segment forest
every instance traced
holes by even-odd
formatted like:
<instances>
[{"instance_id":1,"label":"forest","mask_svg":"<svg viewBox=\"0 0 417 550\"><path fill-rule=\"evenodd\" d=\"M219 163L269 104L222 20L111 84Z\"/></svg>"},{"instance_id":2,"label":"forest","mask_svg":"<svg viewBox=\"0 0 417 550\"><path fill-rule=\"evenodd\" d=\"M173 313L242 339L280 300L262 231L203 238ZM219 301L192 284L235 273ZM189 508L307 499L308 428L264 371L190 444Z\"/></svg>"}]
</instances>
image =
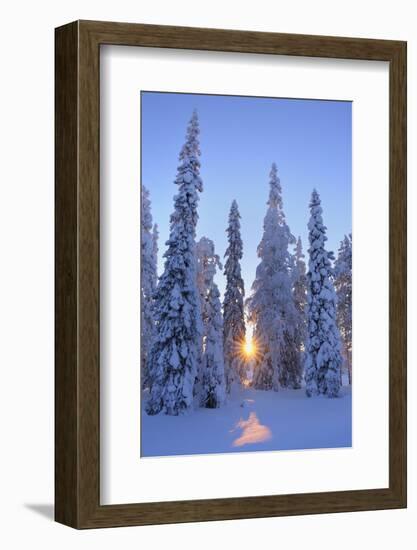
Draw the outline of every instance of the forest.
<instances>
[{"instance_id":1,"label":"forest","mask_svg":"<svg viewBox=\"0 0 417 550\"><path fill-rule=\"evenodd\" d=\"M248 445L254 450L268 448L303 448L350 445L351 431L352 337L352 234L342 236L336 258L326 246L327 239L323 208L318 190L312 189L309 205L308 243L305 255L301 238L292 234L284 211L283 192L276 164L272 163L265 186L268 190L262 237L257 249L258 264L252 287L246 290L241 272L241 262L245 249L240 226L246 222L240 215L238 202L233 199L225 225L228 245L223 259L216 253L215 244L207 234L197 240L198 206L203 184L200 174L200 132L198 114L194 110L188 125L174 182L177 188L170 220L170 235L164 246L164 268L158 275L158 226L153 219L150 193L142 183L141 210L141 327L142 455L191 454L197 452L220 452ZM276 424L279 420L287 426L289 416L294 426L301 424L296 439L292 434L274 444L275 434L283 427ZM210 431L209 422L218 423L206 445L197 442L199 430ZM216 272L225 277L226 285L223 297L215 281ZM186 417L177 426L162 417ZM219 445L214 440L221 431L223 439ZM248 409L247 419L242 417L242 409ZM306 433L321 434L311 440ZM316 430L309 427L309 422L315 422ZM239 439L234 432L238 429L242 432ZM259 421L261 409L264 423Z\"/></svg>"}]
</instances>

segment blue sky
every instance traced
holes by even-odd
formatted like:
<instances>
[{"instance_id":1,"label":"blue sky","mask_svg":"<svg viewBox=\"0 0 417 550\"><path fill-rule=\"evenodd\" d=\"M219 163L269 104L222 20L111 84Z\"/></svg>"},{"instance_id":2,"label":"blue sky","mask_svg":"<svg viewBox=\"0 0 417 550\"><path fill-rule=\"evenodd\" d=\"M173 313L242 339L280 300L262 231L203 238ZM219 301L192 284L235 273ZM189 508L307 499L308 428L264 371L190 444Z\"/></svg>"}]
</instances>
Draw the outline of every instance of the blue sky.
<instances>
[{"instance_id":1,"label":"blue sky","mask_svg":"<svg viewBox=\"0 0 417 550\"><path fill-rule=\"evenodd\" d=\"M205 95L141 92L142 129L141 182L150 190L153 218L160 230L159 251L159 269L162 269L165 244L169 234L169 217L173 208L173 197L177 190L174 180L178 163L178 155L185 138L187 124L194 108L198 111L200 123L201 171L204 189L200 197L197 237L206 236L214 241L217 253L223 258L227 245L226 231L229 208L233 199L237 200L241 216L241 228L244 250L242 269L247 296L253 281L258 261L256 250L261 237L269 188L269 173L272 162L276 162L283 190L284 209L289 227L295 236L301 236L307 261L309 205L310 194L315 186L322 200L324 222L328 229L328 248L336 253L340 241L344 235L351 232L352 222L351 203L352 143L350 102ZM225 286L224 276L218 273L216 279L222 294Z\"/></svg>"}]
</instances>

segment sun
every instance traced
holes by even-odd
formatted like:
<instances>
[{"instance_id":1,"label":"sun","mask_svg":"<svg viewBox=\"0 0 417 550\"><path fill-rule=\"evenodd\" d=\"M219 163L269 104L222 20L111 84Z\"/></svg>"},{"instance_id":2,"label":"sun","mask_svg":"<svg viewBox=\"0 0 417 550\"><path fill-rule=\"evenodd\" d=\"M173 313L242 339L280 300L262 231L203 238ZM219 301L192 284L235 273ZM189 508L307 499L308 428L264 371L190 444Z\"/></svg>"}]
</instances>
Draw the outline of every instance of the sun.
<instances>
[{"instance_id":1,"label":"sun","mask_svg":"<svg viewBox=\"0 0 417 550\"><path fill-rule=\"evenodd\" d=\"M247 339L244 344L244 352L245 354L248 358L254 356L255 352L255 347L254 343L252 339Z\"/></svg>"},{"instance_id":2,"label":"sun","mask_svg":"<svg viewBox=\"0 0 417 550\"><path fill-rule=\"evenodd\" d=\"M246 327L246 333L245 337L240 340L235 342L234 347L234 355L244 363L250 364L258 359L260 351L260 346L259 346L256 338L253 334L252 327Z\"/></svg>"}]
</instances>

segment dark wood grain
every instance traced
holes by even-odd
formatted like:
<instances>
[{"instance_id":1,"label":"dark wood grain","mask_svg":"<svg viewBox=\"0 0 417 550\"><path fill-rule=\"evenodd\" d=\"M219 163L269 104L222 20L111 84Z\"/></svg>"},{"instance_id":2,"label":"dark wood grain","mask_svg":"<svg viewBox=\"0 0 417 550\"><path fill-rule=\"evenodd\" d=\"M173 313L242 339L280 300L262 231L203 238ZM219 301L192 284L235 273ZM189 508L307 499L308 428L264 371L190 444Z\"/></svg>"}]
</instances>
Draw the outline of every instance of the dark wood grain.
<instances>
[{"instance_id":1,"label":"dark wood grain","mask_svg":"<svg viewBox=\"0 0 417 550\"><path fill-rule=\"evenodd\" d=\"M76 22L66 27L64 32L56 32L55 71L55 206L55 399L55 517L57 521L74 526L78 524L78 488L79 468L77 458L77 450L80 444L78 433L78 369L77 358L78 354L77 323L77 258L78 224L77 207L78 169L78 126L77 122L78 100L78 46L78 26Z\"/></svg>"},{"instance_id":2,"label":"dark wood grain","mask_svg":"<svg viewBox=\"0 0 417 550\"><path fill-rule=\"evenodd\" d=\"M114 23L79 21L56 29L56 431L56 520L76 528L87 528L199 521L398 508L406 507L406 46L405 42L346 38ZM99 54L101 44L108 44L314 57L389 61L390 67L390 180L389 306L390 310L389 343L389 488L380 489L304 494L102 506L99 493L100 481L100 407L99 306L100 292L99 269L99 167Z\"/></svg>"},{"instance_id":3,"label":"dark wood grain","mask_svg":"<svg viewBox=\"0 0 417 550\"><path fill-rule=\"evenodd\" d=\"M389 219L389 373L390 380L389 395L389 465L390 487L406 506L407 479L406 475L407 443L406 417L407 409L407 385L406 381L407 351L407 187L407 99L406 76L407 66L406 43L396 49L390 62L390 105L389 152L390 156Z\"/></svg>"}]
</instances>

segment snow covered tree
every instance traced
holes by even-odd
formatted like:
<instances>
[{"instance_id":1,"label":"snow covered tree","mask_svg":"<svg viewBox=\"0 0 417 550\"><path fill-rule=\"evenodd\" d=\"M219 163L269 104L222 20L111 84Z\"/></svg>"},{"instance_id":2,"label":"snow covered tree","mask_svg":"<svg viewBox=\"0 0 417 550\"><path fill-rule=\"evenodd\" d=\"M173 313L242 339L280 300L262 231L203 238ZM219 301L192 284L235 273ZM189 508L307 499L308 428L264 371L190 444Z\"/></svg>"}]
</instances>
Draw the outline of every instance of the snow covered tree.
<instances>
[{"instance_id":1,"label":"snow covered tree","mask_svg":"<svg viewBox=\"0 0 417 550\"><path fill-rule=\"evenodd\" d=\"M301 370L295 338L297 315L292 288L292 257L288 248L295 240L286 222L283 206L281 185L274 162L270 173L270 188L267 213L264 219L263 235L257 251L260 262L256 271L256 278L252 286L252 294L247 302L250 322L254 325L254 338L257 351L255 360L253 384L256 389L273 390L277 391L280 385L285 387L300 388Z\"/></svg>"},{"instance_id":2,"label":"snow covered tree","mask_svg":"<svg viewBox=\"0 0 417 550\"><path fill-rule=\"evenodd\" d=\"M244 284L241 272L240 262L243 255L243 246L240 231L240 216L237 203L234 199L230 209L227 229L228 245L225 254L226 259L224 273L226 277L226 287L223 304L223 342L227 392L230 393L233 384L241 382L245 375L245 365L240 353L245 341L244 294Z\"/></svg>"},{"instance_id":3,"label":"snow covered tree","mask_svg":"<svg viewBox=\"0 0 417 550\"><path fill-rule=\"evenodd\" d=\"M225 402L225 380L223 350L223 322L221 311L220 293L214 279L216 268L222 269L219 256L215 252L214 243L206 237L202 237L196 246L197 258L197 283L200 295L203 326L203 354L198 384L199 388L198 394L201 407L218 408Z\"/></svg>"},{"instance_id":4,"label":"snow covered tree","mask_svg":"<svg viewBox=\"0 0 417 550\"><path fill-rule=\"evenodd\" d=\"M148 362L150 350L152 346L155 334L155 325L153 313L153 296L156 288L157 278L157 264L155 252L155 243L154 236L152 232L152 226L151 203L148 189L142 185L141 218L141 379L142 387L146 387L148 383Z\"/></svg>"},{"instance_id":5,"label":"snow covered tree","mask_svg":"<svg viewBox=\"0 0 417 550\"><path fill-rule=\"evenodd\" d=\"M155 223L153 226L152 237L152 241L153 249L152 247L153 255L153 260L156 267L156 272L157 274L158 256L158 250L159 250L158 246L159 234L158 225ZM157 276L155 279L155 284L157 281Z\"/></svg>"},{"instance_id":6,"label":"snow covered tree","mask_svg":"<svg viewBox=\"0 0 417 550\"><path fill-rule=\"evenodd\" d=\"M197 207L202 185L199 157L199 127L197 113L194 112L188 125L186 141L179 155L179 164L175 183L178 187L178 192L174 198L174 211L170 219L170 235L166 245L164 270L155 293L155 303L154 312L156 324L156 336L149 359L150 393L146 408L148 414L157 414L161 412L170 415L178 415L190 409L193 403L193 390L199 364L201 360L201 339L202 325L199 293L197 288L195 242L196 225L198 218Z\"/></svg>"},{"instance_id":7,"label":"snow covered tree","mask_svg":"<svg viewBox=\"0 0 417 550\"><path fill-rule=\"evenodd\" d=\"M305 258L302 248L302 242L300 237L298 237L293 258L293 293L297 316L295 335L296 346L298 351L300 364L302 369L304 362L304 353L306 333L306 316L307 294L307 282Z\"/></svg>"},{"instance_id":8,"label":"snow covered tree","mask_svg":"<svg viewBox=\"0 0 417 550\"><path fill-rule=\"evenodd\" d=\"M335 287L337 299L337 321L342 340L344 350L345 362L347 368L350 385L352 381L352 234L345 236L341 242L338 252L338 256L335 263Z\"/></svg>"},{"instance_id":9,"label":"snow covered tree","mask_svg":"<svg viewBox=\"0 0 417 550\"><path fill-rule=\"evenodd\" d=\"M342 362L340 335L336 322L336 296L332 280L333 276L332 262L334 253L326 251L325 244L327 240L326 229L323 223L321 201L317 191L313 190L310 205L311 216L308 224L309 236L309 260L307 277L308 283L308 298L307 315L308 319L307 354L305 368L306 392L307 396L323 394L329 397L335 397L339 394L341 378L340 373Z\"/></svg>"}]
</instances>

